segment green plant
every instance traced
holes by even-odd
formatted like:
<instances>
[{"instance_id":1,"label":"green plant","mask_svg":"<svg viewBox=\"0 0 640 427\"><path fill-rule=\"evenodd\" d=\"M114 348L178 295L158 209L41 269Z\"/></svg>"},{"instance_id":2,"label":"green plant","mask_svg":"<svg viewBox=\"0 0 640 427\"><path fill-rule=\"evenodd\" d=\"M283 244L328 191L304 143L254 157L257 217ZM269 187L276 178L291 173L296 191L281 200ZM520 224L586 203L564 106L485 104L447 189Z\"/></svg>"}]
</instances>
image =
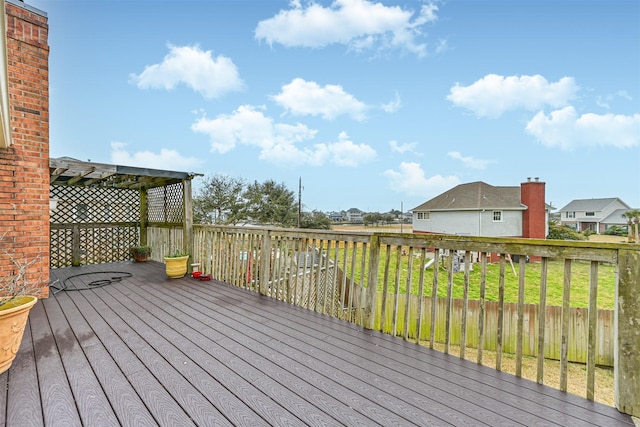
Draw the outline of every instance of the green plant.
<instances>
[{"instance_id":1,"label":"green plant","mask_svg":"<svg viewBox=\"0 0 640 427\"><path fill-rule=\"evenodd\" d=\"M565 240L586 240L587 236L566 225L561 225L558 221L550 220L549 223L549 233L546 239Z\"/></svg>"},{"instance_id":2,"label":"green plant","mask_svg":"<svg viewBox=\"0 0 640 427\"><path fill-rule=\"evenodd\" d=\"M608 228L604 233L606 235L627 236L628 232L625 228L621 226L613 225Z\"/></svg>"},{"instance_id":3,"label":"green plant","mask_svg":"<svg viewBox=\"0 0 640 427\"><path fill-rule=\"evenodd\" d=\"M151 246L145 245L140 245L138 246L134 246L130 248L130 252L131 256L135 257L136 255L139 256L143 256L147 257L151 255L152 251L152 250Z\"/></svg>"}]
</instances>

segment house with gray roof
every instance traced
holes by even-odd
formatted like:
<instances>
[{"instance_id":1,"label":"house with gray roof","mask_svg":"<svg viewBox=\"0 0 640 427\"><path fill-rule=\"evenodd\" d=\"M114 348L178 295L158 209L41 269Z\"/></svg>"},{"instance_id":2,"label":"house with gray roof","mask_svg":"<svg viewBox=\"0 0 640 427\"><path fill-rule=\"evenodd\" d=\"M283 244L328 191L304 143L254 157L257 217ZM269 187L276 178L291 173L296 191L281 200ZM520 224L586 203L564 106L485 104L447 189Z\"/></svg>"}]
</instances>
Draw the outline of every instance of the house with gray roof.
<instances>
[{"instance_id":1,"label":"house with gray roof","mask_svg":"<svg viewBox=\"0 0 640 427\"><path fill-rule=\"evenodd\" d=\"M413 233L429 233L479 236L545 238L548 233L548 218L549 208L545 202L545 184L537 178L533 182L530 178L519 186L493 186L480 181L459 185L412 209Z\"/></svg>"},{"instance_id":2,"label":"house with gray roof","mask_svg":"<svg viewBox=\"0 0 640 427\"><path fill-rule=\"evenodd\" d=\"M560 221L562 225L570 226L580 232L589 231L600 234L604 233L607 229L614 225L620 226L626 228L628 221L620 216L632 208L619 198L596 198L594 199L577 199L572 201L560 210Z\"/></svg>"}]
</instances>

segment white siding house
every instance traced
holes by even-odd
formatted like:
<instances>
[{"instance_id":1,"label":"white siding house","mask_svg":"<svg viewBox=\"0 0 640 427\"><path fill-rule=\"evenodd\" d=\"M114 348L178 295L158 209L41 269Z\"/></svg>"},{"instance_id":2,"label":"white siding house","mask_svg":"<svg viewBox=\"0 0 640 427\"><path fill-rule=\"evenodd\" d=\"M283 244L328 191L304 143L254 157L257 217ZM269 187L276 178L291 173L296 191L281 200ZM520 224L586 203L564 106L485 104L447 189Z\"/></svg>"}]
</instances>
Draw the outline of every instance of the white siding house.
<instances>
[{"instance_id":1,"label":"white siding house","mask_svg":"<svg viewBox=\"0 0 640 427\"><path fill-rule=\"evenodd\" d=\"M526 237L545 238L548 233L548 209L544 201L544 182L530 181L519 186L509 187L497 187L481 182L462 184L412 209L413 216L412 221L414 233L430 233L464 235L502 237ZM532 204L542 205L534 209L522 203L522 195L526 191L534 195ZM535 211L535 218L523 219Z\"/></svg>"},{"instance_id":2,"label":"white siding house","mask_svg":"<svg viewBox=\"0 0 640 427\"><path fill-rule=\"evenodd\" d=\"M604 232L608 225L622 225L626 226L626 222L620 217L620 213L624 212L631 209L631 207L618 198L600 198L598 199L577 199L572 201L560 210L560 221L562 225L569 226L581 232L588 230L599 234ZM617 215L612 215L617 211Z\"/></svg>"}]
</instances>

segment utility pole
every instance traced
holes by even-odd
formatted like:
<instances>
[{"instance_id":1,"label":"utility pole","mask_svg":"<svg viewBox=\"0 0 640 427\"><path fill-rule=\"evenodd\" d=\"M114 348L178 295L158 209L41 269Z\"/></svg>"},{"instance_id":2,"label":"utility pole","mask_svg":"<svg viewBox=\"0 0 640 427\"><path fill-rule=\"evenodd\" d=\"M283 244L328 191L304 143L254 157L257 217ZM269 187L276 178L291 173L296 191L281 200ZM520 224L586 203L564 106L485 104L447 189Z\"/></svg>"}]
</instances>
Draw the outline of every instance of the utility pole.
<instances>
[{"instance_id":1,"label":"utility pole","mask_svg":"<svg viewBox=\"0 0 640 427\"><path fill-rule=\"evenodd\" d=\"M403 215L403 202L401 201L400 217L401 233L403 233L403 224L404 220Z\"/></svg>"}]
</instances>

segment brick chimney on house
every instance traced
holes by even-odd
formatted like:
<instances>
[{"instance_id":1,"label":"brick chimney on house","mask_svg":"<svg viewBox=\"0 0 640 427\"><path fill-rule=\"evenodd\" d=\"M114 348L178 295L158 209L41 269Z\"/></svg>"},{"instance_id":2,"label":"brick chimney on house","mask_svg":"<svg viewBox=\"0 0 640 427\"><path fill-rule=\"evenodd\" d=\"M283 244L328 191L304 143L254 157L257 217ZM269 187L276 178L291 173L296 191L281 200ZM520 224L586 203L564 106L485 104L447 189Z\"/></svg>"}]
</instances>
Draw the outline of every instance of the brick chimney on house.
<instances>
[{"instance_id":1,"label":"brick chimney on house","mask_svg":"<svg viewBox=\"0 0 640 427\"><path fill-rule=\"evenodd\" d=\"M539 177L535 177L533 182L529 177L526 182L521 183L521 203L528 208L523 212L522 225L522 238L531 238L542 239L546 238L546 214L545 191L545 183L539 181Z\"/></svg>"}]
</instances>

